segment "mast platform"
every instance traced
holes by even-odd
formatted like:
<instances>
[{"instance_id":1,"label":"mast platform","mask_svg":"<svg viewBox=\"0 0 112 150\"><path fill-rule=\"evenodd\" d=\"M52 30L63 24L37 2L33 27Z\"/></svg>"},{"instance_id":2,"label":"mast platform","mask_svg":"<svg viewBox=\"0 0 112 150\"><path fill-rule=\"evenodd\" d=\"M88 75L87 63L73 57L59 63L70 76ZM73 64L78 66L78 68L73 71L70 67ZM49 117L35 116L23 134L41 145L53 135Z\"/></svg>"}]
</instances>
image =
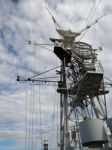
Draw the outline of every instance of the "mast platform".
<instances>
[{"instance_id":1,"label":"mast platform","mask_svg":"<svg viewBox=\"0 0 112 150\"><path fill-rule=\"evenodd\" d=\"M99 93L98 92L100 88L101 83L103 79L103 73L99 73L90 71L87 71L82 78L78 83L76 86L77 87L78 87L77 91L77 95L98 95Z\"/></svg>"},{"instance_id":2,"label":"mast platform","mask_svg":"<svg viewBox=\"0 0 112 150\"><path fill-rule=\"evenodd\" d=\"M90 71L87 71L82 78L77 84L76 82L74 89L73 87L68 89L64 88L63 86L59 86L59 89L58 87L57 92L62 93L67 93L71 95L77 95L77 97L88 95L93 95L91 96L95 95L94 96L106 94L108 93L108 91L104 89L102 81L103 79L103 73L94 72Z\"/></svg>"}]
</instances>

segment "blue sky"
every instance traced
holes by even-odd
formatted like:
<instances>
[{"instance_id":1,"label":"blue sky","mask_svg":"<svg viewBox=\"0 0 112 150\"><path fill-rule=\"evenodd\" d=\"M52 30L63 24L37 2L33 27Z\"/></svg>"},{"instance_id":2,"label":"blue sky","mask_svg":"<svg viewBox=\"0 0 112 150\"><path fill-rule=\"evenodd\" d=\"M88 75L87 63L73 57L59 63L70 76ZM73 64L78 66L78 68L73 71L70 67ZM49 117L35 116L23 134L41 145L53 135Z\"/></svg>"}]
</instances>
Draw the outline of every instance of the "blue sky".
<instances>
[{"instance_id":1,"label":"blue sky","mask_svg":"<svg viewBox=\"0 0 112 150\"><path fill-rule=\"evenodd\" d=\"M31 89L33 86L25 84L16 82L16 75L20 74L23 76L28 77L52 68L59 65L59 61L53 53L44 49L32 45L28 45L28 41L31 40L38 43L50 43L49 38L58 36L55 30L55 27L48 12L47 13L46 6L53 12L53 14L61 25L66 29L71 29L77 32L81 30L87 22L87 17L95 1L91 0L52 0L0 0L0 150L25 150L25 120L26 98L27 94L28 110L30 110L30 100L33 100ZM112 41L111 43L112 35L112 1L108 0L102 0L96 12L91 20L92 21L105 13L108 14L94 26L84 37L81 41L87 42L91 44L96 48L102 46L103 51L98 53L98 59L102 62L105 72L105 76L112 80L112 68L111 70L112 62ZM55 92L56 88L49 86L34 86L33 92L35 102L34 113L33 115L34 119L34 135L33 140L34 150L39 148L41 144L40 137L40 129L43 133L43 139L48 137L50 141L52 137L51 129L53 116L54 106L53 108L54 102L58 105L58 96ZM112 91L110 91L110 95L107 98L108 110L110 116L112 103L111 99L112 95ZM42 121L40 127L39 118L39 99L41 99L41 109ZM54 124L54 130L53 136L55 137L53 142L56 143L56 134L57 122L55 119ZM55 71L50 73L46 76L56 76ZM58 107L55 111L55 118L59 117L58 116ZM52 146L57 146L53 144L54 145L50 145L50 150ZM53 50L53 47L49 47L49 49ZM97 6L98 0L96 0L96 4ZM29 118L30 117L28 112L27 114Z\"/></svg>"}]
</instances>

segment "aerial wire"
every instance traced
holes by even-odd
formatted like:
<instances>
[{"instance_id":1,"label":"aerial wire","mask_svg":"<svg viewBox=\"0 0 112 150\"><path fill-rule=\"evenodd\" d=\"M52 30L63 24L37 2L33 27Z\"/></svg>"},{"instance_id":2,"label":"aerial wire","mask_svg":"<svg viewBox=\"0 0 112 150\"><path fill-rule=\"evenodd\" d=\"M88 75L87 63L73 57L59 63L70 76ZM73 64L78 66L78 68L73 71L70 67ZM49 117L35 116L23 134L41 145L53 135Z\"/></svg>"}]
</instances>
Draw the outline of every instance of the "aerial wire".
<instances>
[{"instance_id":1,"label":"aerial wire","mask_svg":"<svg viewBox=\"0 0 112 150\"><path fill-rule=\"evenodd\" d=\"M32 150L33 150L34 145L33 147L34 144L34 111L35 107L34 109L35 104L34 106L35 102L34 93L35 88L34 90L35 86L33 84L33 88L32 91L33 89L32 93L33 91L32 96L32 113L31 111L32 115L32 120L31 124L32 130L31 128L32 132L32 137L31 135L32 139L32 142L31 140L32 143L31 142L32 145Z\"/></svg>"},{"instance_id":2,"label":"aerial wire","mask_svg":"<svg viewBox=\"0 0 112 150\"><path fill-rule=\"evenodd\" d=\"M87 22L89 23L89 18L92 12L93 11L96 4L97 0L95 0L95 1L92 6L88 15L86 21ZM86 22L86 24L87 24L87 23Z\"/></svg>"},{"instance_id":3,"label":"aerial wire","mask_svg":"<svg viewBox=\"0 0 112 150\"><path fill-rule=\"evenodd\" d=\"M98 20L105 16L106 14L103 14L103 15L94 21L96 20L88 25L86 25L86 28L85 29L82 29L82 31L81 32L84 31L86 29L86 31L82 35L78 41L80 41L85 35L87 33L91 26L92 26L98 22ZM87 21L89 23L95 14L97 10L98 7L100 4L102 0L99 0L99 2L97 4L95 8L93 7L92 10L90 12L92 12L92 10L94 10L94 12L92 13L91 17L89 13L88 17L87 17ZM96 4L97 1L95 3ZM94 8L94 9L93 8ZM90 16L90 17L89 16Z\"/></svg>"},{"instance_id":4,"label":"aerial wire","mask_svg":"<svg viewBox=\"0 0 112 150\"><path fill-rule=\"evenodd\" d=\"M87 17L86 18L84 22L85 22L82 26L82 28L81 26L82 30L87 23L89 17L94 7L96 2L94 3L93 3L92 7L91 7ZM89 6L90 5L86 6L86 9L85 12ZM96 1L97 1L98 0L96 0ZM89 2L88 3L89 5ZM91 3L91 2L90 1L90 3Z\"/></svg>"},{"instance_id":5,"label":"aerial wire","mask_svg":"<svg viewBox=\"0 0 112 150\"><path fill-rule=\"evenodd\" d=\"M57 76L51 77L47 76L49 77L38 78L34 78L40 80L45 79L47 79L52 78L50 79L54 78L58 78L56 79L60 78Z\"/></svg>"},{"instance_id":6,"label":"aerial wire","mask_svg":"<svg viewBox=\"0 0 112 150\"><path fill-rule=\"evenodd\" d=\"M54 132L54 127L55 115L55 108L56 98L56 94L55 92L54 96L53 100L54 98L53 105L53 111L52 124L52 131L51 135L52 133L51 138L51 150L53 150L53 144L54 136L53 138Z\"/></svg>"},{"instance_id":7,"label":"aerial wire","mask_svg":"<svg viewBox=\"0 0 112 150\"><path fill-rule=\"evenodd\" d=\"M34 112L35 107L34 109L35 104L34 106L35 100L35 96L34 98L35 91L34 93L35 89L34 90L35 86L33 84L32 86L32 99L31 104L32 102L31 108L32 106L31 111L31 150L33 150L34 145L33 147L34 143L34 114L35 110ZM35 46L34 44L33 53L33 70L35 73Z\"/></svg>"},{"instance_id":8,"label":"aerial wire","mask_svg":"<svg viewBox=\"0 0 112 150\"><path fill-rule=\"evenodd\" d=\"M97 9L101 3L102 0L99 0L99 1L96 6L96 7L93 12L91 16L90 17L88 22L90 22L93 17L95 14L97 10Z\"/></svg>"},{"instance_id":9,"label":"aerial wire","mask_svg":"<svg viewBox=\"0 0 112 150\"><path fill-rule=\"evenodd\" d=\"M59 29L63 30L62 26L57 22L55 18L47 6L46 8L47 10L49 14L50 14L55 25L56 30L58 26L58 30Z\"/></svg>"},{"instance_id":10,"label":"aerial wire","mask_svg":"<svg viewBox=\"0 0 112 150\"><path fill-rule=\"evenodd\" d=\"M41 150L42 150L42 124L41 111L41 105L40 94L41 90L40 92L40 85L39 88L39 112L40 124L40 138Z\"/></svg>"},{"instance_id":11,"label":"aerial wire","mask_svg":"<svg viewBox=\"0 0 112 150\"><path fill-rule=\"evenodd\" d=\"M31 114L32 110L32 87L31 85L31 90L29 104L30 102L29 107L29 112L30 110L29 115L29 125L28 132L29 130L28 135L28 150L31 150L31 122L32 118Z\"/></svg>"},{"instance_id":12,"label":"aerial wire","mask_svg":"<svg viewBox=\"0 0 112 150\"><path fill-rule=\"evenodd\" d=\"M112 80L104 76L104 78L111 82L112 84Z\"/></svg>"},{"instance_id":13,"label":"aerial wire","mask_svg":"<svg viewBox=\"0 0 112 150\"><path fill-rule=\"evenodd\" d=\"M26 98L25 113L25 150L30 150L31 142L30 144L31 136L31 132L30 134L31 131L30 126L31 120L31 116L28 115L30 114L29 110L31 110L31 105L30 104L31 104L32 94L32 87L31 89L30 98L28 101L28 83L26 83L26 91L25 89L26 94ZM26 37L30 37L30 29L28 29L28 36ZM28 103L30 103L29 106L28 107ZM22 61L19 62L22 63Z\"/></svg>"},{"instance_id":14,"label":"aerial wire","mask_svg":"<svg viewBox=\"0 0 112 150\"><path fill-rule=\"evenodd\" d=\"M78 41L80 41L85 35L92 26L95 25L100 19L103 18L106 14L104 14L97 19L93 22L86 26L86 28L83 29L81 32L84 32ZM84 31L85 31L85 32Z\"/></svg>"},{"instance_id":15,"label":"aerial wire","mask_svg":"<svg viewBox=\"0 0 112 150\"><path fill-rule=\"evenodd\" d=\"M86 25L87 25L89 17L93 10L95 6L97 0L95 0L95 4L94 2L91 8L85 21L85 22L81 28L83 29L85 26Z\"/></svg>"},{"instance_id":16,"label":"aerial wire","mask_svg":"<svg viewBox=\"0 0 112 150\"><path fill-rule=\"evenodd\" d=\"M78 41L82 41L81 40L85 35L88 31L90 29L87 29L82 35Z\"/></svg>"},{"instance_id":17,"label":"aerial wire","mask_svg":"<svg viewBox=\"0 0 112 150\"><path fill-rule=\"evenodd\" d=\"M28 84L26 82L26 103L25 108L26 106L25 111L25 150L27 150L27 145L28 147L27 143L28 145L27 141L28 143L28 135L27 131L28 125L28 100L27 95L28 95L27 91L28 93L27 89L28 87L27 86Z\"/></svg>"},{"instance_id":18,"label":"aerial wire","mask_svg":"<svg viewBox=\"0 0 112 150\"><path fill-rule=\"evenodd\" d=\"M59 103L58 98L58 93L57 95L57 150L60 149L58 147L58 143L59 137L58 139L59 135L59 110L58 112L59 108L59 104L58 101Z\"/></svg>"},{"instance_id":19,"label":"aerial wire","mask_svg":"<svg viewBox=\"0 0 112 150\"><path fill-rule=\"evenodd\" d=\"M35 44L37 43L33 44L36 45L46 50L51 51L53 52L54 51L46 47L39 44Z\"/></svg>"},{"instance_id":20,"label":"aerial wire","mask_svg":"<svg viewBox=\"0 0 112 150\"><path fill-rule=\"evenodd\" d=\"M50 69L43 72L30 77L28 78L32 79L30 78L35 78L36 77L44 74L56 69L60 67L61 66L57 66L55 67Z\"/></svg>"},{"instance_id":21,"label":"aerial wire","mask_svg":"<svg viewBox=\"0 0 112 150\"><path fill-rule=\"evenodd\" d=\"M30 107L29 105L30 109L29 107L30 111L29 116L30 114L29 119L29 141L28 150L33 150L33 87L31 84L31 89L30 102Z\"/></svg>"}]
</instances>

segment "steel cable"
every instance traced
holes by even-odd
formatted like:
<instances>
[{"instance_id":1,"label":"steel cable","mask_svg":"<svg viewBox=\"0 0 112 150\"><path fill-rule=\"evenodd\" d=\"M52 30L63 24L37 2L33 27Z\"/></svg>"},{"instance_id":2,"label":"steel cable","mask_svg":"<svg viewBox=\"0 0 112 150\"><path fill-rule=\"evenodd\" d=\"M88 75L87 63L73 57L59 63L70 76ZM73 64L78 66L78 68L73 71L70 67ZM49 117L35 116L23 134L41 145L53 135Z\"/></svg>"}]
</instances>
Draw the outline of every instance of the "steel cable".
<instances>
[{"instance_id":1,"label":"steel cable","mask_svg":"<svg viewBox=\"0 0 112 150\"><path fill-rule=\"evenodd\" d=\"M50 69L43 72L30 77L28 78L35 78L36 77L44 74L56 69L60 67L61 66L57 66L55 67Z\"/></svg>"},{"instance_id":2,"label":"steel cable","mask_svg":"<svg viewBox=\"0 0 112 150\"><path fill-rule=\"evenodd\" d=\"M32 106L31 119L31 144L32 150L33 150L34 145L33 147L34 143L34 116L33 118L34 114L34 103L35 103L34 99L35 101L34 96L34 87L33 85L32 94Z\"/></svg>"},{"instance_id":3,"label":"steel cable","mask_svg":"<svg viewBox=\"0 0 112 150\"><path fill-rule=\"evenodd\" d=\"M40 141L41 146L41 150L42 150L42 124L41 111L41 107L40 94L40 85L39 87L39 112L40 124L40 133L41 143Z\"/></svg>"},{"instance_id":4,"label":"steel cable","mask_svg":"<svg viewBox=\"0 0 112 150\"><path fill-rule=\"evenodd\" d=\"M29 120L28 133L28 150L31 150L31 113L32 109L31 111L32 107L32 102L31 104L32 98L32 87L31 85L31 90L29 104L30 102L29 107L29 112L30 110L29 115Z\"/></svg>"},{"instance_id":5,"label":"steel cable","mask_svg":"<svg viewBox=\"0 0 112 150\"><path fill-rule=\"evenodd\" d=\"M95 2L95 4L94 2L91 8L87 17L83 26L82 25L82 30L86 24L87 26L87 24L89 17L93 10L95 6L97 0ZM86 8L87 10L87 7Z\"/></svg>"},{"instance_id":6,"label":"steel cable","mask_svg":"<svg viewBox=\"0 0 112 150\"><path fill-rule=\"evenodd\" d=\"M99 0L99 1L96 6L96 7L93 12L91 16L90 17L88 22L90 22L93 17L95 14L97 10L97 9L101 3L102 0Z\"/></svg>"},{"instance_id":7,"label":"steel cable","mask_svg":"<svg viewBox=\"0 0 112 150\"><path fill-rule=\"evenodd\" d=\"M27 150L28 145L27 141L28 143L28 135L27 131L28 125L28 104L27 93L28 95L27 90L27 86L28 84L26 82L26 103L25 108L26 106L25 111L25 150Z\"/></svg>"},{"instance_id":8,"label":"steel cable","mask_svg":"<svg viewBox=\"0 0 112 150\"><path fill-rule=\"evenodd\" d=\"M55 102L56 98L55 100L55 94L54 96L53 108L53 112L52 123L52 129L51 142L51 150L53 149L53 137L54 129L54 125L55 113Z\"/></svg>"}]
</instances>

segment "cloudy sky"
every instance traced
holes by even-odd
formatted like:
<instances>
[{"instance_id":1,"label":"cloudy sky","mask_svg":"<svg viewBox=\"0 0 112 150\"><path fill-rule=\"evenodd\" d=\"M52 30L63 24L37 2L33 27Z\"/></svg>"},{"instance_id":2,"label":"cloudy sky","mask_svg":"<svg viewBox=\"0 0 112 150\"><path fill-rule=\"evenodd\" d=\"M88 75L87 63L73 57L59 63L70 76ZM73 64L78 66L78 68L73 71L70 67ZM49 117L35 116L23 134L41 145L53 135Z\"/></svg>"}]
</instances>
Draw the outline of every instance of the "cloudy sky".
<instances>
[{"instance_id":1,"label":"cloudy sky","mask_svg":"<svg viewBox=\"0 0 112 150\"><path fill-rule=\"evenodd\" d=\"M104 68L105 72L105 76L112 80L112 71L111 67L112 63L112 40L112 0L0 0L0 150L24 150L26 145L26 149L30 150L33 145L33 150L41 148L41 141L46 138L53 142L50 145L50 149L56 148L56 137L54 139L52 137L56 136L57 126L58 122L58 109L59 97L56 93L56 86L33 86L26 83L19 83L16 81L16 77L18 74L23 76L28 77L41 73L54 67L59 65L59 61L56 57L52 51L54 47L48 47L51 51L32 45L28 45L29 40L33 41L37 43L50 43L49 38L52 37L58 37L53 23L51 17L46 8L47 7L51 10L57 21L66 29L70 29L76 32L80 31L86 24L90 21L90 22L106 13L106 15L94 26L93 26L81 40L82 41L88 42L94 46L95 48L102 47L103 51L98 53L98 57L102 64ZM112 104L111 98L112 96L112 90L110 90L110 94L107 98L108 110L110 116L112 116L110 112ZM55 70L53 71L40 77L56 76ZM58 107L54 108L54 103ZM31 120L33 115L33 121ZM89 12L90 14L88 19Z\"/></svg>"}]
</instances>

